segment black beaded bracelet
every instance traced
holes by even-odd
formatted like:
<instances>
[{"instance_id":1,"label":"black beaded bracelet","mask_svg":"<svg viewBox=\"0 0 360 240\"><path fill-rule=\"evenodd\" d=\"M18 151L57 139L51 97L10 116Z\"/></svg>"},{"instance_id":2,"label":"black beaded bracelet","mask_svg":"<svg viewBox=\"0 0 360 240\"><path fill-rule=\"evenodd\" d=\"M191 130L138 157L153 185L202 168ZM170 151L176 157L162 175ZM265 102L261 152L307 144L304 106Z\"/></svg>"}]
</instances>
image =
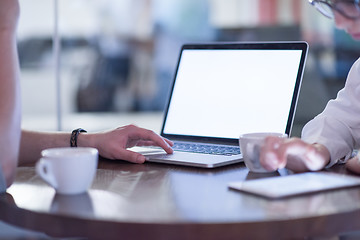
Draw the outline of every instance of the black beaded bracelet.
<instances>
[{"instance_id":1,"label":"black beaded bracelet","mask_svg":"<svg viewBox=\"0 0 360 240\"><path fill-rule=\"evenodd\" d=\"M78 136L81 132L85 132L86 133L87 131L81 128L76 128L78 129L73 130L71 134L70 142L70 146L73 147L77 147L77 140Z\"/></svg>"}]
</instances>

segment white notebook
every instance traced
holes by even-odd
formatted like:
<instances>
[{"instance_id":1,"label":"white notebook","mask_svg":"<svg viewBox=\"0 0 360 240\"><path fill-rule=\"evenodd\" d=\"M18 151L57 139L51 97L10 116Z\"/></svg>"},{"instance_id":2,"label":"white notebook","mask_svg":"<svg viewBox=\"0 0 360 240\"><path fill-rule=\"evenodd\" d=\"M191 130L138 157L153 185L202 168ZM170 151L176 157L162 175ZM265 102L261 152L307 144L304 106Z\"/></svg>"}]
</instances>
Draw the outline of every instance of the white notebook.
<instances>
[{"instance_id":1,"label":"white notebook","mask_svg":"<svg viewBox=\"0 0 360 240\"><path fill-rule=\"evenodd\" d=\"M237 182L232 182L228 184L229 188L272 199L289 197L304 194L324 191L342 188L360 186L360 177L324 172L306 172L308 173L303 173L291 175L250 180Z\"/></svg>"}]
</instances>

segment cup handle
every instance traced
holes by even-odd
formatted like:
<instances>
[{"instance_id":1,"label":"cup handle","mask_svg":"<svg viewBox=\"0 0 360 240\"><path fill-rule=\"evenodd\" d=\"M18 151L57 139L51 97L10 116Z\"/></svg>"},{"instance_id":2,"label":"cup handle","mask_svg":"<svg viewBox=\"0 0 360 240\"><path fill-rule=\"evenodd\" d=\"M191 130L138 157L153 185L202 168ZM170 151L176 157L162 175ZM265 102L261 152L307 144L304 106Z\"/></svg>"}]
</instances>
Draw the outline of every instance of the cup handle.
<instances>
[{"instance_id":1,"label":"cup handle","mask_svg":"<svg viewBox=\"0 0 360 240\"><path fill-rule=\"evenodd\" d=\"M42 158L37 162L36 167L36 173L45 181L52 186L52 187L57 188L57 183L54 177L51 173L51 168L49 163L43 158Z\"/></svg>"}]
</instances>

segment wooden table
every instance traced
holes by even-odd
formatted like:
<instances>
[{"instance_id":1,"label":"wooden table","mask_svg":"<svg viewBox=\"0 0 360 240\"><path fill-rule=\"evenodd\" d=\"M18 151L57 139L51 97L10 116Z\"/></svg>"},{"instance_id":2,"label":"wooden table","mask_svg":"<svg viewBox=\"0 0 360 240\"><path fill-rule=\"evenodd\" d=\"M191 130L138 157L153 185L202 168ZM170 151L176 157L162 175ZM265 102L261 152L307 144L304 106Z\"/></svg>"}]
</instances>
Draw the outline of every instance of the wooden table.
<instances>
[{"instance_id":1,"label":"wooden table","mask_svg":"<svg viewBox=\"0 0 360 240\"><path fill-rule=\"evenodd\" d=\"M322 237L333 236L343 232L360 229L360 188L345 189L279 200L269 200L232 190L227 187L227 182L263 177L283 176L291 173L284 169L274 174L262 175L250 174L242 163L216 169L205 169L150 163L139 165L118 161L100 160L96 177L90 190L85 194L70 196L59 195L36 175L32 166L18 168L15 184L8 189L8 193L0 196L0 219L16 226L47 233L51 236L64 237L86 237L94 239L240 239L292 239L308 237ZM349 175L341 165L330 170Z\"/></svg>"}]
</instances>

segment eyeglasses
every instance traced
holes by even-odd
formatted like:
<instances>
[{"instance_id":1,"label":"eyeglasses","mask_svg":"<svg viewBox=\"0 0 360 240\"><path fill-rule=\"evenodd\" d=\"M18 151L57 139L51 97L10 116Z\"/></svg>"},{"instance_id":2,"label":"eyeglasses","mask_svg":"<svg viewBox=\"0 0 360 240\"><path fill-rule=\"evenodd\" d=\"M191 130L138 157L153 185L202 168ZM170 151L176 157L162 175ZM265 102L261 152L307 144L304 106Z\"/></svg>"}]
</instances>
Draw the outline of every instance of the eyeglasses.
<instances>
[{"instance_id":1,"label":"eyeglasses","mask_svg":"<svg viewBox=\"0 0 360 240\"><path fill-rule=\"evenodd\" d=\"M335 11L345 17L349 19L354 20L360 18L360 0L308 0L310 4L314 6L317 10L325 16L332 19L334 18L334 13Z\"/></svg>"}]
</instances>

